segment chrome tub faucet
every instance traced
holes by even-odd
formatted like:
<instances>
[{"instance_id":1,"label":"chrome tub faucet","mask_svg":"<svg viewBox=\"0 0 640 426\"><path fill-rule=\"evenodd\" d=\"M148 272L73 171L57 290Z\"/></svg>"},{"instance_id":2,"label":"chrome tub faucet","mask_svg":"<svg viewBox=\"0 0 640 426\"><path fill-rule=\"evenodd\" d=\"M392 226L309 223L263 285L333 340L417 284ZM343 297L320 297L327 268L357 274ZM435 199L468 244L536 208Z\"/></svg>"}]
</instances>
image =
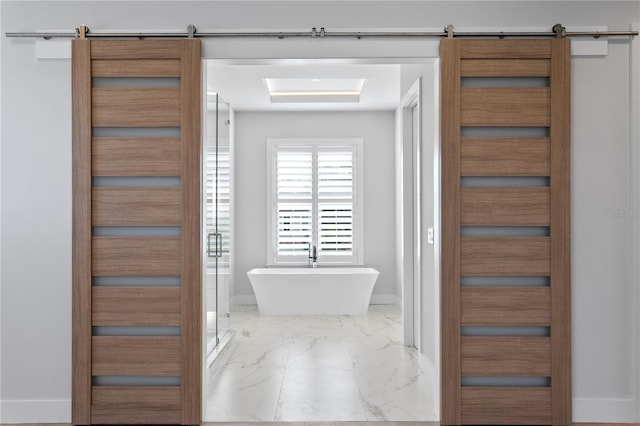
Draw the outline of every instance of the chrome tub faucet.
<instances>
[{"instance_id":1,"label":"chrome tub faucet","mask_svg":"<svg viewBox=\"0 0 640 426\"><path fill-rule=\"evenodd\" d=\"M317 248L316 246L309 243L308 253L309 265L309 266L313 268L317 268Z\"/></svg>"}]
</instances>

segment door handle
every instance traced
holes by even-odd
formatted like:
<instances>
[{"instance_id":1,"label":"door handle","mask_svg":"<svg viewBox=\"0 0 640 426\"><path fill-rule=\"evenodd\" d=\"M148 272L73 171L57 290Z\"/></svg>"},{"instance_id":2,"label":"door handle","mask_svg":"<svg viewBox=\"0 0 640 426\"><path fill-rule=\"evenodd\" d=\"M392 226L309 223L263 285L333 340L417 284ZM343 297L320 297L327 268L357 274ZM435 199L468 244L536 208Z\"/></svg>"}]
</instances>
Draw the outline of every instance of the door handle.
<instances>
[{"instance_id":1,"label":"door handle","mask_svg":"<svg viewBox=\"0 0 640 426\"><path fill-rule=\"evenodd\" d=\"M222 235L221 233L207 233L207 256L210 257L217 258L221 257ZM215 239L212 244L212 238Z\"/></svg>"}]
</instances>

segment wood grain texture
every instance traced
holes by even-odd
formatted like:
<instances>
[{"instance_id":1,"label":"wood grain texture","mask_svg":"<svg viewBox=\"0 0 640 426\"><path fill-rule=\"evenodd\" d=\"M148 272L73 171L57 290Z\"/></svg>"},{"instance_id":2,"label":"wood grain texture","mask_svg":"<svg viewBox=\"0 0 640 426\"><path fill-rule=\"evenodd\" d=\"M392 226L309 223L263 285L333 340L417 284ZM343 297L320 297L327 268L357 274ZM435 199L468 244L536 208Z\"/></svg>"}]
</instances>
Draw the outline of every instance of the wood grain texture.
<instances>
[{"instance_id":1,"label":"wood grain texture","mask_svg":"<svg viewBox=\"0 0 640 426\"><path fill-rule=\"evenodd\" d=\"M92 168L93 176L181 176L181 146L179 138L93 138L92 161Z\"/></svg>"},{"instance_id":2,"label":"wood grain texture","mask_svg":"<svg viewBox=\"0 0 640 426\"><path fill-rule=\"evenodd\" d=\"M72 206L72 379L72 420L74 424L88 424L90 420L91 390L91 229L91 87L90 65L91 42L87 40L72 40Z\"/></svg>"},{"instance_id":3,"label":"wood grain texture","mask_svg":"<svg viewBox=\"0 0 640 426\"><path fill-rule=\"evenodd\" d=\"M550 176L550 143L549 138L461 138L461 176Z\"/></svg>"},{"instance_id":4,"label":"wood grain texture","mask_svg":"<svg viewBox=\"0 0 640 426\"><path fill-rule=\"evenodd\" d=\"M143 59L181 59L181 46L179 40L97 40L91 42L93 43L91 55L91 59L106 59L117 60L132 59L136 60Z\"/></svg>"},{"instance_id":5,"label":"wood grain texture","mask_svg":"<svg viewBox=\"0 0 640 426\"><path fill-rule=\"evenodd\" d=\"M549 188L470 188L461 188L461 226L550 226L550 203Z\"/></svg>"},{"instance_id":6,"label":"wood grain texture","mask_svg":"<svg viewBox=\"0 0 640 426\"><path fill-rule=\"evenodd\" d=\"M519 376L532 377L536 376L549 377L551 373L551 357L550 338L546 337L487 337L463 336L461 342L462 366L462 376Z\"/></svg>"},{"instance_id":7,"label":"wood grain texture","mask_svg":"<svg viewBox=\"0 0 640 426\"><path fill-rule=\"evenodd\" d=\"M158 187L148 188L134 188L101 187L92 189L92 226L181 226L182 200L180 188L162 188Z\"/></svg>"},{"instance_id":8,"label":"wood grain texture","mask_svg":"<svg viewBox=\"0 0 640 426\"><path fill-rule=\"evenodd\" d=\"M92 237L92 272L94 276L177 276L182 274L182 250L180 238L162 237Z\"/></svg>"},{"instance_id":9,"label":"wood grain texture","mask_svg":"<svg viewBox=\"0 0 640 426\"><path fill-rule=\"evenodd\" d=\"M563 48L564 60L552 58L552 40L458 40L458 51L452 56L445 46L454 46L454 39L441 42L442 213L442 417L442 424L570 424L570 343L567 329L554 335L553 327L568 326L567 289L553 289L554 273L558 275L557 283L569 281L570 260L568 256L568 177L570 173L568 147L555 148L556 139L568 140L569 84L567 42L558 39L553 56ZM551 326L551 338L519 338L469 337L458 355L445 352L446 343L460 339L460 325ZM463 387L446 376L448 367L461 374L459 362L466 375L534 375L551 376L551 388ZM462 138L458 151L447 159L447 141L459 137L461 126L484 127L550 127L550 138ZM564 201L556 205L553 186L547 188L459 188L460 176L549 176ZM460 238L459 229L460 224L467 226L550 226L551 237ZM551 276L551 287L459 287L460 274L467 276ZM550 88L460 88L460 74L471 77L549 77ZM458 302L458 328L446 330L447 314L453 300ZM446 284L454 280L459 294L447 293ZM447 171L453 162L461 174L449 176ZM448 392L456 387L457 395L453 395L453 404L447 404ZM564 243L552 244L553 235L562 235ZM450 203L458 209L446 210L448 196L454 198ZM564 118L568 119L554 131L553 124ZM559 209L563 222L554 217L554 209ZM458 244L458 252L445 250ZM567 227L554 231L558 222ZM457 220L457 229L446 228ZM554 177L562 169L566 175ZM560 260L555 260L555 254L560 252ZM556 99L558 92L565 94Z\"/></svg>"},{"instance_id":10,"label":"wood grain texture","mask_svg":"<svg viewBox=\"0 0 640 426\"><path fill-rule=\"evenodd\" d=\"M544 388L508 387L504 388L486 387L471 387L462 389L461 420L463 424L492 425L529 425L533 424L544 425L551 424L551 388Z\"/></svg>"},{"instance_id":11,"label":"wood grain texture","mask_svg":"<svg viewBox=\"0 0 640 426\"><path fill-rule=\"evenodd\" d=\"M181 387L177 386L173 387L116 386L95 386L93 390L91 413L91 424L180 424L181 414L180 405Z\"/></svg>"},{"instance_id":12,"label":"wood grain texture","mask_svg":"<svg viewBox=\"0 0 640 426\"><path fill-rule=\"evenodd\" d=\"M549 326L551 322L550 297L550 289L545 287L535 288L489 287L463 287L461 293L461 324L467 326Z\"/></svg>"},{"instance_id":13,"label":"wood grain texture","mask_svg":"<svg viewBox=\"0 0 640 426\"><path fill-rule=\"evenodd\" d=\"M531 39L525 40L505 39L500 41L492 40L464 40L461 46L461 58L466 59L543 59L551 57L551 44L550 40L539 40Z\"/></svg>"},{"instance_id":14,"label":"wood grain texture","mask_svg":"<svg viewBox=\"0 0 640 426\"><path fill-rule=\"evenodd\" d=\"M492 126L523 127L550 126L550 93L549 88L461 88L461 126Z\"/></svg>"},{"instance_id":15,"label":"wood grain texture","mask_svg":"<svg viewBox=\"0 0 640 426\"><path fill-rule=\"evenodd\" d=\"M176 127L180 126L181 109L180 104L180 90L171 88L92 88L92 126L97 127Z\"/></svg>"},{"instance_id":16,"label":"wood grain texture","mask_svg":"<svg viewBox=\"0 0 640 426\"><path fill-rule=\"evenodd\" d=\"M466 59L461 61L461 77L548 77L550 74L550 61L547 59Z\"/></svg>"},{"instance_id":17,"label":"wood grain texture","mask_svg":"<svg viewBox=\"0 0 640 426\"><path fill-rule=\"evenodd\" d=\"M441 41L440 47L441 105L442 176L441 223L442 236L441 275L441 358L442 362L441 373L441 424L446 425L460 425L460 395L461 383L460 360L460 40L447 39Z\"/></svg>"},{"instance_id":18,"label":"wood grain texture","mask_svg":"<svg viewBox=\"0 0 640 426\"><path fill-rule=\"evenodd\" d=\"M182 373L181 424L200 424L202 408L202 321L203 309L201 275L201 237L200 224L201 220L200 195L201 166L202 162L201 153L201 45L200 40L181 40L182 68L181 82L182 104L181 126L182 148L182 202L184 213L182 219L182 327Z\"/></svg>"},{"instance_id":19,"label":"wood grain texture","mask_svg":"<svg viewBox=\"0 0 640 426\"><path fill-rule=\"evenodd\" d=\"M552 367L553 424L570 424L572 419L571 376L571 204L571 189L570 119L571 115L570 106L571 47L569 39L552 40L552 67L551 84L552 96L551 111L552 119L550 132L551 138L551 304Z\"/></svg>"},{"instance_id":20,"label":"wood grain texture","mask_svg":"<svg viewBox=\"0 0 640 426\"><path fill-rule=\"evenodd\" d=\"M83 248L74 259L85 271L87 286L79 305L74 280L74 302L84 313L83 330L88 330L86 344L74 337L74 424L199 424L201 407L202 307L200 273L199 204L201 100L200 41L160 40L102 41L78 41L86 52L84 60L73 65L83 74L72 83L83 88L82 103L74 102L74 163L79 138L75 129L80 128L85 142L81 150L81 187L77 187L74 168L74 209L79 197L85 224L74 216L74 232L77 222L87 238ZM101 325L179 325L189 336L162 337L96 336L92 353L91 321ZM91 188L91 176L181 176L182 188ZM95 375L181 375L181 386L171 387L128 386L124 387L103 386L91 387L91 356ZM91 218L97 226L182 226L181 238L91 237ZM96 287L91 289L91 276L181 276L181 288L127 287ZM181 89L153 88L91 88L92 71L96 77L180 77ZM92 127L181 127L181 138L92 138ZM180 212L183 206L193 217L186 220ZM77 367L77 359L86 361L84 371ZM183 260L183 250L189 255L189 260ZM74 324L79 318L74 310ZM185 198L183 189L188 190L189 196ZM84 120L80 127L75 123Z\"/></svg>"},{"instance_id":21,"label":"wood grain texture","mask_svg":"<svg viewBox=\"0 0 640 426\"><path fill-rule=\"evenodd\" d=\"M460 297L461 323L465 325L488 326L551 326L551 337L463 337L461 360L463 375L529 375L551 377L551 388L463 387L457 424L570 424L570 312L569 181L570 171L569 140L569 75L570 49L567 40L460 40L461 65L452 63L441 69L443 106L447 103L444 94L459 88L459 74L471 77L549 77L550 88L463 88L459 98L460 115L458 128L450 130L460 132L460 126L497 127L550 127L550 138L462 138L460 153L460 176L550 176L551 188L464 188L459 192L461 212L447 212L461 215L459 224L467 226L550 226L550 237L461 238L460 243L459 272L466 276L551 276L551 287L462 287ZM446 198L445 132L455 110L449 111L442 107L443 149L443 206ZM445 264L445 241L453 234L445 230L445 212L443 208L443 269ZM444 322L447 299L443 270L442 310ZM448 360L443 349L443 373ZM448 338L443 323L442 342ZM443 424L455 424L447 421L443 407ZM441 64L447 57L441 53Z\"/></svg>"},{"instance_id":22,"label":"wood grain texture","mask_svg":"<svg viewBox=\"0 0 640 426\"><path fill-rule=\"evenodd\" d=\"M480 275L497 276L501 275L514 276L548 276L550 272L550 237L497 237L493 238L477 237L466 237L461 239L461 249L460 262L462 275Z\"/></svg>"},{"instance_id":23,"label":"wood grain texture","mask_svg":"<svg viewBox=\"0 0 640 426\"><path fill-rule=\"evenodd\" d=\"M145 60L92 60L92 73L93 77L108 77L112 78L137 77L180 77L180 61L177 59L162 59L156 60L149 59Z\"/></svg>"},{"instance_id":24,"label":"wood grain texture","mask_svg":"<svg viewBox=\"0 0 640 426\"><path fill-rule=\"evenodd\" d=\"M92 341L92 375L97 376L179 376L181 372L181 340L179 336L93 336Z\"/></svg>"},{"instance_id":25,"label":"wood grain texture","mask_svg":"<svg viewBox=\"0 0 640 426\"><path fill-rule=\"evenodd\" d=\"M181 322L181 291L179 287L109 287L95 286L92 292L92 325L97 326L179 326Z\"/></svg>"}]
</instances>

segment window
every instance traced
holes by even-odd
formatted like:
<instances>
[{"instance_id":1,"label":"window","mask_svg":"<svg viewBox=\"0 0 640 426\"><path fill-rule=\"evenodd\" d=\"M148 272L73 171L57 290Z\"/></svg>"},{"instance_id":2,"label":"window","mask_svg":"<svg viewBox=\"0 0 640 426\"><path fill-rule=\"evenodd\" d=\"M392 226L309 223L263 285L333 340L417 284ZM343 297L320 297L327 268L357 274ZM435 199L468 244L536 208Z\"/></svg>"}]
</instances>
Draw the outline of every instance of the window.
<instances>
[{"instance_id":1,"label":"window","mask_svg":"<svg viewBox=\"0 0 640 426\"><path fill-rule=\"evenodd\" d=\"M310 244L317 246L318 262L328 264L363 264L362 223L362 159L363 139L268 139L268 203L271 207L270 230L268 245L268 264L307 264Z\"/></svg>"}]
</instances>

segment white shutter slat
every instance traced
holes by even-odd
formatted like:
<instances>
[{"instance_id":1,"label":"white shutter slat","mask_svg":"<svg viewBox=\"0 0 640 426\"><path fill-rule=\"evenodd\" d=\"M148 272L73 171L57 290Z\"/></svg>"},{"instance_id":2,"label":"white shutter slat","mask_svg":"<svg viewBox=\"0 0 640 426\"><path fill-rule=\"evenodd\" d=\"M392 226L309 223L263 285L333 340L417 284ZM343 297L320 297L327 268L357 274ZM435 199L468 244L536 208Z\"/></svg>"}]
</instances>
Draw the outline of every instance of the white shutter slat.
<instances>
[{"instance_id":1,"label":"white shutter slat","mask_svg":"<svg viewBox=\"0 0 640 426\"><path fill-rule=\"evenodd\" d=\"M312 156L311 152L290 151L285 148L276 150L276 166L277 196L278 200L285 199L291 199L310 200L312 197L313 186L312 165Z\"/></svg>"},{"instance_id":2,"label":"white shutter slat","mask_svg":"<svg viewBox=\"0 0 640 426\"><path fill-rule=\"evenodd\" d=\"M329 204L319 203L318 210L318 235L320 254L325 254L349 256L353 256L353 208L352 203Z\"/></svg>"},{"instance_id":3,"label":"white shutter slat","mask_svg":"<svg viewBox=\"0 0 640 426\"><path fill-rule=\"evenodd\" d=\"M308 256L308 245L312 241L313 225L313 211L311 201L313 197L313 181L312 168L313 156L310 151L298 150L292 150L287 147L279 147L276 151L277 240L277 255L296 256Z\"/></svg>"},{"instance_id":4,"label":"white shutter slat","mask_svg":"<svg viewBox=\"0 0 640 426\"><path fill-rule=\"evenodd\" d=\"M312 229L313 225L312 214L312 203L299 204L279 202L277 206L277 225L278 229L277 242L277 247L278 255L308 255L308 246L312 239Z\"/></svg>"},{"instance_id":5,"label":"white shutter slat","mask_svg":"<svg viewBox=\"0 0 640 426\"><path fill-rule=\"evenodd\" d=\"M353 162L353 152L349 150L344 150L333 151L328 148L318 150L318 197L320 201L318 207L318 243L321 255L332 255L353 256L353 175L354 171ZM336 203L323 203L322 200L330 201L344 200L344 202Z\"/></svg>"},{"instance_id":6,"label":"white shutter slat","mask_svg":"<svg viewBox=\"0 0 640 426\"><path fill-rule=\"evenodd\" d=\"M350 151L339 151L335 152L322 150L318 154L318 197L320 200L325 199L353 199L353 153Z\"/></svg>"}]
</instances>

